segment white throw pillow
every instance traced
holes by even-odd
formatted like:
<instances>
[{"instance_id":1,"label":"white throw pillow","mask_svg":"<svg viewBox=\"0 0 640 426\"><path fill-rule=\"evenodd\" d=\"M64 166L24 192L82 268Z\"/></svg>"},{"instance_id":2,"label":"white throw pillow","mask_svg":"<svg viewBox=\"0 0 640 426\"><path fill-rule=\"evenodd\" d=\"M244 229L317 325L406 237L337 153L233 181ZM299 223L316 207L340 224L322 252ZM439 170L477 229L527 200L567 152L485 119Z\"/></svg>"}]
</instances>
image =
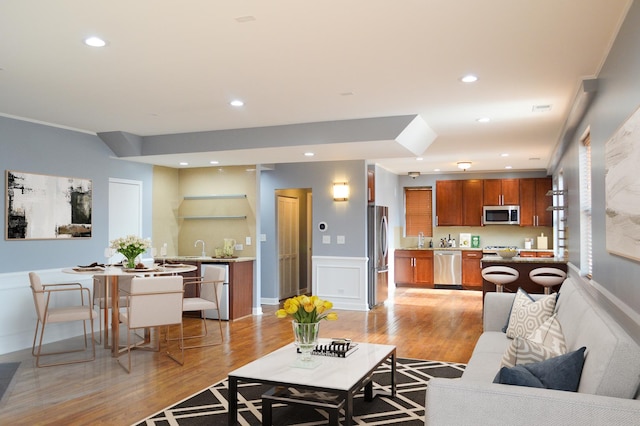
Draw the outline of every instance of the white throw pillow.
<instances>
[{"instance_id":1,"label":"white throw pillow","mask_svg":"<svg viewBox=\"0 0 640 426\"><path fill-rule=\"evenodd\" d=\"M557 294L548 295L534 302L524 289L519 288L516 294L512 307L506 332L508 338L522 337L526 338L535 330L553 315L557 298Z\"/></svg>"},{"instance_id":2,"label":"white throw pillow","mask_svg":"<svg viewBox=\"0 0 640 426\"><path fill-rule=\"evenodd\" d=\"M535 330L531 334L528 338L516 337L510 344L504 354L501 363L501 367L512 367L516 365L524 365L543 361L566 353L567 349L564 336L561 327L554 314L546 321Z\"/></svg>"}]
</instances>

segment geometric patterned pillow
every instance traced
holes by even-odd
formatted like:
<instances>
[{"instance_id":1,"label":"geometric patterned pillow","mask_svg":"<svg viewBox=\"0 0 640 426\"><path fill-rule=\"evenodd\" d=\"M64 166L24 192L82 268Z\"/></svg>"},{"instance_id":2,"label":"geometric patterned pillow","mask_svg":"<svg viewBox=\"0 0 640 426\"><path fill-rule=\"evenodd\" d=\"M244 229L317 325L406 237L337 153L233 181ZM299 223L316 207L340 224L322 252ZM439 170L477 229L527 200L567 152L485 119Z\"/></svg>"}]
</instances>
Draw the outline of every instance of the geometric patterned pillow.
<instances>
[{"instance_id":1,"label":"geometric patterned pillow","mask_svg":"<svg viewBox=\"0 0 640 426\"><path fill-rule=\"evenodd\" d=\"M542 343L536 342L521 337L517 337L512 340L509 346L505 352L501 361L501 367L506 367L510 368L516 365L525 365L543 361L564 354L556 352L552 349L544 346Z\"/></svg>"},{"instance_id":2,"label":"geometric patterned pillow","mask_svg":"<svg viewBox=\"0 0 640 426\"><path fill-rule=\"evenodd\" d=\"M554 314L528 337L528 340L539 343L557 353L564 354L567 352L567 347L560 323L558 321L555 314Z\"/></svg>"},{"instance_id":3,"label":"geometric patterned pillow","mask_svg":"<svg viewBox=\"0 0 640 426\"><path fill-rule=\"evenodd\" d=\"M555 293L544 297L534 302L524 290L519 288L515 297L509 319L506 334L508 338L522 337L526 338L535 330L552 316L554 312L557 296Z\"/></svg>"}]
</instances>

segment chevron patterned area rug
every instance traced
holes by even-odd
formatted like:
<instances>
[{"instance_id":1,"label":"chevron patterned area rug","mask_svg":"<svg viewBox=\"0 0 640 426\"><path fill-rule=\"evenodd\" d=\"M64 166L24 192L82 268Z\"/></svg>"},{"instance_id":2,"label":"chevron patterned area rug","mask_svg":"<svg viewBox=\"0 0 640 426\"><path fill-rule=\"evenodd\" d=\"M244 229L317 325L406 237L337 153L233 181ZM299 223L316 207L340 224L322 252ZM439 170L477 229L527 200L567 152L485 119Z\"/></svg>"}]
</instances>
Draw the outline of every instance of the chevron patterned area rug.
<instances>
[{"instance_id":1,"label":"chevron patterned area rug","mask_svg":"<svg viewBox=\"0 0 640 426\"><path fill-rule=\"evenodd\" d=\"M354 410L353 423L357 425L389 424L404 425L424 425L425 407L425 391L429 380L434 377L456 378L462 375L465 365L455 363L397 358L396 397L378 396L371 402L366 402L362 393L357 394L354 400ZM207 425L227 425L227 403L228 381L223 380L200 392L136 424L139 425L186 426ZM327 423L328 415L324 410L295 406L273 405L273 424L307 426L322 425ZM270 387L263 385L239 383L239 400L238 419L240 425L261 425L261 395ZM386 362L376 370L373 377L374 391L388 392L390 387L389 375L390 365Z\"/></svg>"}]
</instances>

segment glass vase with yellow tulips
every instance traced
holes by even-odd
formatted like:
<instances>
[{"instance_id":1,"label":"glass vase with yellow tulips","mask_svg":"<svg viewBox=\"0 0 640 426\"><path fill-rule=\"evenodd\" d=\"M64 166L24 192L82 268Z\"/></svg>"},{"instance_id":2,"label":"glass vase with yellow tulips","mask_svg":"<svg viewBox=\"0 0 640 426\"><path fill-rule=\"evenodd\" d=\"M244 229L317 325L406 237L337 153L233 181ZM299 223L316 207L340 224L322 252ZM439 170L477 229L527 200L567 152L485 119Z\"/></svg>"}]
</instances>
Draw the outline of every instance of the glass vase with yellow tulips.
<instances>
[{"instance_id":1,"label":"glass vase with yellow tulips","mask_svg":"<svg viewBox=\"0 0 640 426\"><path fill-rule=\"evenodd\" d=\"M300 361L303 363L310 363L312 359L311 354L317 343L320 320L337 320L338 316L336 312L329 312L333 306L332 302L320 299L316 296L310 296L302 295L287 299L284 303L283 308L278 310L275 315L279 318L286 318L290 315L293 319L292 325L294 333L295 343L300 351Z\"/></svg>"}]
</instances>

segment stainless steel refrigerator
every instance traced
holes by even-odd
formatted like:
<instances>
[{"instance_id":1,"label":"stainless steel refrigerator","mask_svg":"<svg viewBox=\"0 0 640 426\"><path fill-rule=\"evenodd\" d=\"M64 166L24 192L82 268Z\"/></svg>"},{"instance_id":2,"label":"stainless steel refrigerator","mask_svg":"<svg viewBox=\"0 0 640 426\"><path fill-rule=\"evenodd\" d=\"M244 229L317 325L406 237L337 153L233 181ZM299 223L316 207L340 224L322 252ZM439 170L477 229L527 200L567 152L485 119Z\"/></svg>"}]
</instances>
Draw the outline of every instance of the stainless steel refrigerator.
<instances>
[{"instance_id":1,"label":"stainless steel refrigerator","mask_svg":"<svg viewBox=\"0 0 640 426\"><path fill-rule=\"evenodd\" d=\"M384 206L372 206L368 206L368 255L369 259L368 282L368 303L370 308L383 303L388 296L388 207Z\"/></svg>"}]
</instances>

